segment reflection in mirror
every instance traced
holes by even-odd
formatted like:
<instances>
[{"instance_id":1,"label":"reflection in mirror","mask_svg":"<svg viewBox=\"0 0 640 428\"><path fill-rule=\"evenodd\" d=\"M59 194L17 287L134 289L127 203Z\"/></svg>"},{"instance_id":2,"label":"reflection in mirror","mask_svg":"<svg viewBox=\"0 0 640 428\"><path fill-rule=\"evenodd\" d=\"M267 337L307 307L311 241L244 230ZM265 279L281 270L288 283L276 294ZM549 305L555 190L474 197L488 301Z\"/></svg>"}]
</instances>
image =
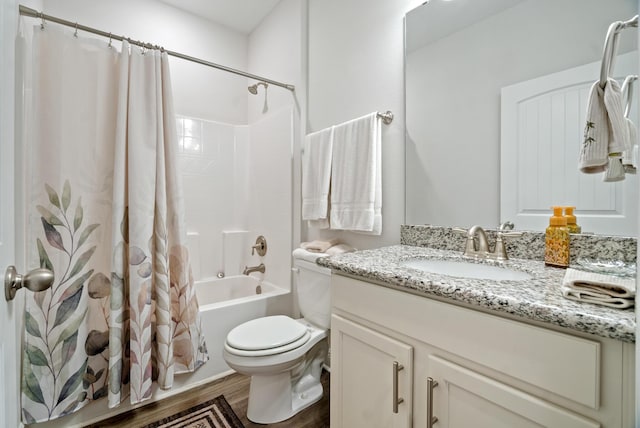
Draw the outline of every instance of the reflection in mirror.
<instances>
[{"instance_id":1,"label":"reflection in mirror","mask_svg":"<svg viewBox=\"0 0 640 428\"><path fill-rule=\"evenodd\" d=\"M602 183L602 175L585 175L578 172L578 158L583 136L587 98L591 84L599 78L600 64L607 29L612 22L628 20L637 13L637 2L632 0L432 0L406 14L406 31L406 223L469 227L474 224L493 227L506 220L513 220L518 229L545 230L552 205L574 205L584 232L637 236L637 176L627 174L625 180L617 183ZM621 33L613 76L621 82L627 73L638 74L637 29L631 28ZM637 110L634 106L630 118L637 124Z\"/></svg>"}]
</instances>

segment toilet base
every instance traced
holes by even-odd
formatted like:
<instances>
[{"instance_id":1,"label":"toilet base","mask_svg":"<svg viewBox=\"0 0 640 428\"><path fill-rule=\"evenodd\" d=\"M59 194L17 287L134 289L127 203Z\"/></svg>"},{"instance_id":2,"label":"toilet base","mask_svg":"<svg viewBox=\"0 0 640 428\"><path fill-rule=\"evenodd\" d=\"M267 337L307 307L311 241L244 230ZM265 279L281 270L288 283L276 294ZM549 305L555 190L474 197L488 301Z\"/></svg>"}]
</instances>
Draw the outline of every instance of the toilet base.
<instances>
[{"instance_id":1,"label":"toilet base","mask_svg":"<svg viewBox=\"0 0 640 428\"><path fill-rule=\"evenodd\" d=\"M307 355L307 358L298 365L290 370L274 374L254 374L251 378L247 412L247 418L254 423L268 424L280 422L290 418L320 400L323 395L323 388L320 382L323 362L327 352L327 342L323 340L312 348Z\"/></svg>"},{"instance_id":2,"label":"toilet base","mask_svg":"<svg viewBox=\"0 0 640 428\"><path fill-rule=\"evenodd\" d=\"M321 384L315 382L302 390L294 390L291 386L291 379L287 372L276 375L266 376L252 376L251 380L249 400L247 411L247 418L254 423L268 424L281 422L292 417L299 412L320 400L323 395L323 389Z\"/></svg>"}]
</instances>

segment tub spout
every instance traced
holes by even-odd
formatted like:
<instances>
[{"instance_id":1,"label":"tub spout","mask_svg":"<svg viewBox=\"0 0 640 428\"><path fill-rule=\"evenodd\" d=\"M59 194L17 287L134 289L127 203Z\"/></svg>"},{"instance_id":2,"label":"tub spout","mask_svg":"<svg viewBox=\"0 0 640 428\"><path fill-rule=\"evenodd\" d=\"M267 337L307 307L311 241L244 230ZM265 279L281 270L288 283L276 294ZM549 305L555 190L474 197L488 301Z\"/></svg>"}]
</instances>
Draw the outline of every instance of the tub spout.
<instances>
[{"instance_id":1,"label":"tub spout","mask_svg":"<svg viewBox=\"0 0 640 428\"><path fill-rule=\"evenodd\" d=\"M265 266L262 262L261 264L257 266L249 267L246 266L243 272L244 275L249 275L250 273L257 272L264 273L265 271Z\"/></svg>"}]
</instances>

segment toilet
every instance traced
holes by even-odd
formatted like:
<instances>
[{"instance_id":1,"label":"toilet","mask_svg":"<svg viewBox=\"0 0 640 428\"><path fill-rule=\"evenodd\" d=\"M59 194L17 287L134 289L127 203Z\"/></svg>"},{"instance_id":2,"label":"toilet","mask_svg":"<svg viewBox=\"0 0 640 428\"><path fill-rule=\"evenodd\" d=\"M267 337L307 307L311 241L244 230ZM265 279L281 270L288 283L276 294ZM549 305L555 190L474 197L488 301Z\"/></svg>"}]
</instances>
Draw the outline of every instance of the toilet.
<instances>
[{"instance_id":1,"label":"toilet","mask_svg":"<svg viewBox=\"0 0 640 428\"><path fill-rule=\"evenodd\" d=\"M248 321L232 329L226 337L223 355L225 360L230 367L239 373L251 376L247 415L250 421L263 424L275 423L288 419L322 398L323 390L320 379L323 364L328 352L327 336L330 323L330 270L317 265L307 257L303 261L294 251L294 279L296 286L299 308L303 318L295 319L283 315L269 316Z\"/></svg>"}]
</instances>

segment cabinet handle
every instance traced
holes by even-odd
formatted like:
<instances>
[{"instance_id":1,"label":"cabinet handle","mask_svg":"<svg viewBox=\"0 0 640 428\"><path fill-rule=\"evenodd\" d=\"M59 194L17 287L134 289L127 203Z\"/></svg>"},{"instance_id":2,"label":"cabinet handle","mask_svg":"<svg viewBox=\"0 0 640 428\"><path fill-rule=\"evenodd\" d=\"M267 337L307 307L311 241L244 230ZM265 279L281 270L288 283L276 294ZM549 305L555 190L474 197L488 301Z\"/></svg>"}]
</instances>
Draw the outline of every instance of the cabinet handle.
<instances>
[{"instance_id":1,"label":"cabinet handle","mask_svg":"<svg viewBox=\"0 0 640 428\"><path fill-rule=\"evenodd\" d=\"M433 389L438 386L438 382L429 376L427 379L427 428L432 428L434 424L438 421L437 417L433 416Z\"/></svg>"},{"instance_id":2,"label":"cabinet handle","mask_svg":"<svg viewBox=\"0 0 640 428\"><path fill-rule=\"evenodd\" d=\"M398 405L402 403L404 399L398 397L398 372L404 369L403 365L399 364L396 360L393 363L393 398L392 396L393 402L393 413L396 414L398 413Z\"/></svg>"}]
</instances>

